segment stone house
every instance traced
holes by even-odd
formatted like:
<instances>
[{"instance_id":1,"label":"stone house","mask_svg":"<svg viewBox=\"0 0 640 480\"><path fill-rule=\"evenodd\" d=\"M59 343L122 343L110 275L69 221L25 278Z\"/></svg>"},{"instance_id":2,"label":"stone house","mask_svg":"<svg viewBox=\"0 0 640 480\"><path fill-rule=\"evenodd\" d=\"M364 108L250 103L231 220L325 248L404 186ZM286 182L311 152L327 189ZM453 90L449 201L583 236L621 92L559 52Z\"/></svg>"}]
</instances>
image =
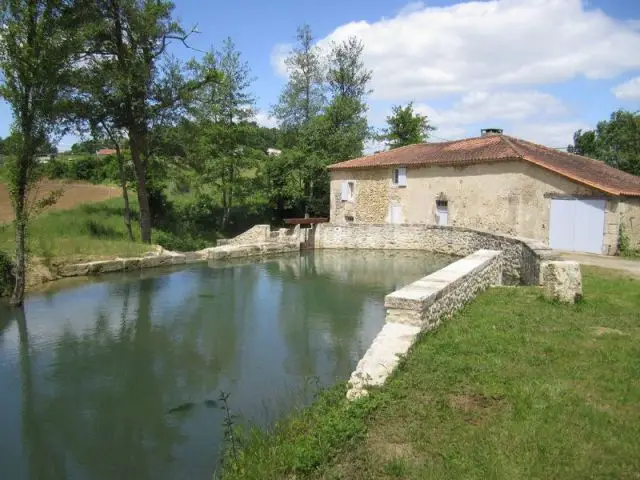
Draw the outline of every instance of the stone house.
<instances>
[{"instance_id":1,"label":"stone house","mask_svg":"<svg viewBox=\"0 0 640 480\"><path fill-rule=\"evenodd\" d=\"M331 183L330 208L331 224L421 224L463 227L539 240L556 249L583 252L615 254L622 239L630 248L640 249L640 177L625 173L599 161L553 149L505 135L499 129L487 129L478 137L443 143L416 144L330 165Z\"/></svg>"}]
</instances>

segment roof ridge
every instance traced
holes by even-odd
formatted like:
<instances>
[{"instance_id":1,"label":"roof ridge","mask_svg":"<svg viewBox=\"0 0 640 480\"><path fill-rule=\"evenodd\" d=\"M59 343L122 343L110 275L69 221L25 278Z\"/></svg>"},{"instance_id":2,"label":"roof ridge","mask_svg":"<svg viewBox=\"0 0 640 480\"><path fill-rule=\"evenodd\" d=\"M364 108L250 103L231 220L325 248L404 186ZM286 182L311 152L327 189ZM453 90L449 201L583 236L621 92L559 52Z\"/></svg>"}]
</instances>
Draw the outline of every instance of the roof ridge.
<instances>
[{"instance_id":1,"label":"roof ridge","mask_svg":"<svg viewBox=\"0 0 640 480\"><path fill-rule=\"evenodd\" d=\"M551 154L562 155L574 158L580 161L589 162L593 164L597 164L599 166L604 166L610 169L614 172L618 174L632 178L640 183L640 176L624 171L612 166L601 160L586 156L577 154L562 150L557 150L548 146L513 137L509 137L510 139L520 143L523 143L533 148L545 151Z\"/></svg>"},{"instance_id":2,"label":"roof ridge","mask_svg":"<svg viewBox=\"0 0 640 480\"><path fill-rule=\"evenodd\" d=\"M512 142L512 138L506 135L501 134L500 137L501 141L502 141L507 144L507 146L513 150L518 158L525 158L525 154Z\"/></svg>"}]
</instances>

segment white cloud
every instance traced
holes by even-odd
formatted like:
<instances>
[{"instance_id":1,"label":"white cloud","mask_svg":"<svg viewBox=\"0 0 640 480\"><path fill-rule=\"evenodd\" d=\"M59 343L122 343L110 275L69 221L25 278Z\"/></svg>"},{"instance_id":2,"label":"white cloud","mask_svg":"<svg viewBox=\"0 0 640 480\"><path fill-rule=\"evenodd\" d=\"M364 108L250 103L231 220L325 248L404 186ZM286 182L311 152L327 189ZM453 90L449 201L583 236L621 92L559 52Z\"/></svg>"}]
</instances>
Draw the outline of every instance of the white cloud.
<instances>
[{"instance_id":1,"label":"white cloud","mask_svg":"<svg viewBox=\"0 0 640 480\"><path fill-rule=\"evenodd\" d=\"M623 100L640 100L640 76L632 79L628 81L613 88L612 91L616 98Z\"/></svg>"},{"instance_id":2,"label":"white cloud","mask_svg":"<svg viewBox=\"0 0 640 480\"><path fill-rule=\"evenodd\" d=\"M360 36L365 46L365 63L373 72L374 98L393 100L423 99L450 93L501 88L505 86L560 82L581 75L591 78L611 78L627 70L640 68L640 56L628 53L640 51L640 33L629 24L609 17L599 10L587 9L582 0L493 0L485 2L468 2L446 7L425 7L415 3L395 17L370 23L364 21L352 22L339 27L320 43L335 40L339 41L352 35Z\"/></svg>"},{"instance_id":3,"label":"white cloud","mask_svg":"<svg viewBox=\"0 0 640 480\"><path fill-rule=\"evenodd\" d=\"M271 53L270 59L271 65L277 75L286 78L288 74L287 66L286 65L285 60L288 56L292 48L292 44L277 44L273 49Z\"/></svg>"},{"instance_id":4,"label":"white cloud","mask_svg":"<svg viewBox=\"0 0 640 480\"><path fill-rule=\"evenodd\" d=\"M567 113L567 108L556 98L548 94L537 91L513 91L497 92L475 91L464 95L449 108L443 109L436 109L425 103L418 103L414 105L414 110L429 117L430 121L438 129L433 133L434 139L451 140L471 136L479 136L481 128L492 127L504 129L506 134L515 134L515 127L528 122L558 122L557 118ZM536 140L545 139L541 143L545 144L556 143L556 138L544 139L543 133L532 129L531 132L536 133ZM516 130L525 131L519 126Z\"/></svg>"},{"instance_id":5,"label":"white cloud","mask_svg":"<svg viewBox=\"0 0 640 480\"><path fill-rule=\"evenodd\" d=\"M256 123L260 126L268 128L276 128L278 125L277 119L269 114L263 112L259 112L254 115L254 119Z\"/></svg>"},{"instance_id":6,"label":"white cloud","mask_svg":"<svg viewBox=\"0 0 640 480\"><path fill-rule=\"evenodd\" d=\"M553 116L565 113L566 109L560 101L551 95L537 91L501 92L473 91L462 96L459 100L455 102L450 110L439 111L423 104L417 104L414 109L421 113L428 115L435 125L467 125L480 122L495 121L519 121L536 115Z\"/></svg>"},{"instance_id":7,"label":"white cloud","mask_svg":"<svg viewBox=\"0 0 640 480\"><path fill-rule=\"evenodd\" d=\"M504 133L517 137L551 147L557 147L564 148L568 145L573 143L573 136L574 132L580 129L592 128L584 122L578 121L550 121L542 123L533 123L525 122L512 125L510 129Z\"/></svg>"},{"instance_id":8,"label":"white cloud","mask_svg":"<svg viewBox=\"0 0 640 480\"><path fill-rule=\"evenodd\" d=\"M333 41L340 41L355 35L363 41L365 66L373 71L369 121L380 128L392 105L414 101L416 110L428 115L437 128L433 138L453 139L478 135L482 127L504 128L505 132L550 146L567 145L576 129L588 127L558 99L539 90L540 86L566 82L579 77L591 79L612 79L625 72L640 70L640 56L630 53L640 51L640 24L635 21L616 19L588 5L587 0L490 0L486 1L464 1L447 7L431 7L418 0L408 4L393 17L372 22L354 21L341 26L317 43L323 50ZM277 73L286 77L285 57L291 46L279 45L272 52L272 62ZM618 98L640 98L640 79L613 89Z\"/></svg>"},{"instance_id":9,"label":"white cloud","mask_svg":"<svg viewBox=\"0 0 640 480\"><path fill-rule=\"evenodd\" d=\"M397 15L400 16L406 16L424 9L425 5L424 2L420 1L417 1L409 3L399 10Z\"/></svg>"}]
</instances>

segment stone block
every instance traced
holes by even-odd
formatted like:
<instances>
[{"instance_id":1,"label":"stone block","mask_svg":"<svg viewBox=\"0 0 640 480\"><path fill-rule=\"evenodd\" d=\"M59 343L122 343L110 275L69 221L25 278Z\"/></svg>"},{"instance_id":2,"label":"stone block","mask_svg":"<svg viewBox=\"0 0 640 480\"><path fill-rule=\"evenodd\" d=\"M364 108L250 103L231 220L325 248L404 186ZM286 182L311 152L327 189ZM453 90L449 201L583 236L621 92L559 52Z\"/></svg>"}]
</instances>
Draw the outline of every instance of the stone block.
<instances>
[{"instance_id":1,"label":"stone block","mask_svg":"<svg viewBox=\"0 0 640 480\"><path fill-rule=\"evenodd\" d=\"M133 257L135 258L125 258L123 262L123 268L125 271L129 271L138 270L141 268L141 258L137 258Z\"/></svg>"},{"instance_id":2,"label":"stone block","mask_svg":"<svg viewBox=\"0 0 640 480\"><path fill-rule=\"evenodd\" d=\"M159 255L154 257L140 258L140 268L152 268L164 266L168 266L173 265L173 255Z\"/></svg>"},{"instance_id":3,"label":"stone block","mask_svg":"<svg viewBox=\"0 0 640 480\"><path fill-rule=\"evenodd\" d=\"M582 282L580 266L578 262L570 261L549 261L543 263L541 269L541 273L544 292L545 297L547 298L565 303L574 303L582 297Z\"/></svg>"},{"instance_id":4,"label":"stone block","mask_svg":"<svg viewBox=\"0 0 640 480\"><path fill-rule=\"evenodd\" d=\"M90 271L91 265L90 263L83 263L77 264L65 265L59 268L58 274L62 277L66 277L83 276L88 275Z\"/></svg>"},{"instance_id":5,"label":"stone block","mask_svg":"<svg viewBox=\"0 0 640 480\"><path fill-rule=\"evenodd\" d=\"M114 272L119 272L124 270L124 261L121 259L117 259L115 260L108 260L102 261L90 262L89 274L96 274Z\"/></svg>"},{"instance_id":6,"label":"stone block","mask_svg":"<svg viewBox=\"0 0 640 480\"><path fill-rule=\"evenodd\" d=\"M374 340L372 344L358 364L348 383L347 399L352 400L368 395L367 387L381 386L398 365L402 356L406 355L420 332L420 327L393 323L387 323Z\"/></svg>"}]
</instances>

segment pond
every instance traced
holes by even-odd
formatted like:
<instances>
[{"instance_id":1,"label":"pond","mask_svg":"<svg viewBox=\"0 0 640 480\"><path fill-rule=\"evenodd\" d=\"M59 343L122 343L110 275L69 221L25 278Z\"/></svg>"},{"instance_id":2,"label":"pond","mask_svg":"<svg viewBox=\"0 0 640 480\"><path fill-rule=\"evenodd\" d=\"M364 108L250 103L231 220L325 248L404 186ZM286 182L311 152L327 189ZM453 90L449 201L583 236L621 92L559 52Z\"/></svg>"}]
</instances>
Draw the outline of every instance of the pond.
<instances>
[{"instance_id":1,"label":"pond","mask_svg":"<svg viewBox=\"0 0 640 480\"><path fill-rule=\"evenodd\" d=\"M239 421L267 426L294 407L310 402L316 389L346 380L384 323L383 299L388 293L450 263L454 258L420 252L344 251L319 251L267 259L253 263L197 264L175 269L106 275L70 285L54 284L54 290L29 295L23 311L0 308L0 462L3 478L14 480L33 478L64 479L210 479L223 447L223 412L219 398L221 391L229 394L228 405Z\"/></svg>"}]
</instances>

